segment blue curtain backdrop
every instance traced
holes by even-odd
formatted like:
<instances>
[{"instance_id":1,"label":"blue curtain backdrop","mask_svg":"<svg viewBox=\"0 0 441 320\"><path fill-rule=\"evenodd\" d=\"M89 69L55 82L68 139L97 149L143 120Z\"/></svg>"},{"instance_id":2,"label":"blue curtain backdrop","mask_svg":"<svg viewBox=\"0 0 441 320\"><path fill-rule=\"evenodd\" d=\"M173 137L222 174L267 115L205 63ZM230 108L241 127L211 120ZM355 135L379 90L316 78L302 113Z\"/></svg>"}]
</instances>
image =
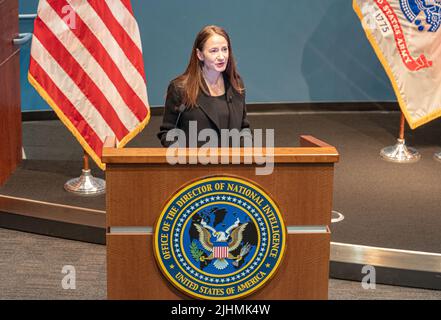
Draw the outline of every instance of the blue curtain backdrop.
<instances>
[{"instance_id":1,"label":"blue curtain backdrop","mask_svg":"<svg viewBox=\"0 0 441 320\"><path fill-rule=\"evenodd\" d=\"M352 0L225 0L220 2L211 0L132 0L142 38L149 98L152 107L164 105L164 96L169 80L183 72L186 66L195 36L202 27L209 24L216 24L224 27L230 34L239 69L246 83L248 103L288 102L396 101L389 81L368 42L352 7ZM46 110L51 109L27 82L30 45L25 45L21 52L21 80L22 110ZM20 0L20 13L36 13L38 0ZM20 20L20 32L32 32L33 21Z\"/></svg>"}]
</instances>

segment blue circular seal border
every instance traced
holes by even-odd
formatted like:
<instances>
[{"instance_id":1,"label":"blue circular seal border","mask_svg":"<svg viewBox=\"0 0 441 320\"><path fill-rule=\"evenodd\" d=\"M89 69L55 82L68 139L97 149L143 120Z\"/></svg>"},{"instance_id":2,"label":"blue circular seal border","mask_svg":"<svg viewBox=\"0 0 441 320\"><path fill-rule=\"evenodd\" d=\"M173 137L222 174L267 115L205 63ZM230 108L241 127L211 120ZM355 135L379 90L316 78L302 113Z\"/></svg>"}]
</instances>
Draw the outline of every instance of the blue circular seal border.
<instances>
[{"instance_id":1,"label":"blue circular seal border","mask_svg":"<svg viewBox=\"0 0 441 320\"><path fill-rule=\"evenodd\" d=\"M274 201L261 187L250 181L231 176L212 176L192 182L180 189L165 205L156 223L153 242L155 259L162 273L179 290L192 297L202 299L222 300L242 298L255 292L268 282L275 274L283 259L286 246L286 229L280 210ZM228 213L223 216L230 222L222 225L231 225L220 233L207 223L200 214L214 209L219 208ZM215 248L211 252L202 245L211 241L215 234L217 242L213 241L213 247L219 248L227 246L223 254L228 254L228 258L216 258ZM231 250L235 245L231 245L236 239L237 251ZM253 241L246 243L246 235ZM226 243L226 233L231 241ZM200 266L205 263L209 263L205 268ZM209 234L209 241L203 237ZM203 253L204 257L196 258ZM190 236L193 231L193 240ZM236 252L235 256L230 252ZM233 230L230 235L229 230Z\"/></svg>"}]
</instances>

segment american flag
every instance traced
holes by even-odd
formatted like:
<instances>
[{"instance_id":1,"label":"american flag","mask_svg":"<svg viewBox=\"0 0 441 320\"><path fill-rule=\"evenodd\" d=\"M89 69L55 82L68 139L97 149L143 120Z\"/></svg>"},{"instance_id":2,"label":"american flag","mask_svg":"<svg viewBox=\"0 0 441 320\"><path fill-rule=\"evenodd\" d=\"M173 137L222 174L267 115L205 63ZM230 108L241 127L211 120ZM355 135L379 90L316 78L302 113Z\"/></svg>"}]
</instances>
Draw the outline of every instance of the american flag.
<instances>
[{"instance_id":1,"label":"american flag","mask_svg":"<svg viewBox=\"0 0 441 320\"><path fill-rule=\"evenodd\" d=\"M78 140L83 148L101 168L105 168L101 158L104 141L107 136L116 137L118 147L122 147L144 128L150 117L141 42L138 26L129 0L40 0L34 28L28 77L29 81L54 110L60 119Z\"/></svg>"},{"instance_id":2,"label":"american flag","mask_svg":"<svg viewBox=\"0 0 441 320\"><path fill-rule=\"evenodd\" d=\"M214 258L219 259L223 259L228 257L228 246L214 246L213 248L213 252Z\"/></svg>"}]
</instances>

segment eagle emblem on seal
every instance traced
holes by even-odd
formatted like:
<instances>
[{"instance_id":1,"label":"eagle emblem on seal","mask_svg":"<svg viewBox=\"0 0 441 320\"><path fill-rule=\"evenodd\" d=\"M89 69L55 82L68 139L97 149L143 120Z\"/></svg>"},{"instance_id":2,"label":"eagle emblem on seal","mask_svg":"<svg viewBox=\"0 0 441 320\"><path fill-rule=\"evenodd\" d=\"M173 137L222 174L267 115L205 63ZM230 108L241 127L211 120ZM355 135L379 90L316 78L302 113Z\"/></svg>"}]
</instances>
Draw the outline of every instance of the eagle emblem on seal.
<instances>
[{"instance_id":1,"label":"eagle emblem on seal","mask_svg":"<svg viewBox=\"0 0 441 320\"><path fill-rule=\"evenodd\" d=\"M245 244L238 255L234 256L232 253L239 247L243 240L243 233L248 224L248 223L240 224L240 220L238 219L224 231L218 231L214 228L210 226L202 219L200 224L195 223L194 225L199 234L199 240L202 246L209 254L207 257L199 256L199 260L203 262L213 260L213 265L219 270L225 269L229 264L228 260L235 260L232 262L234 266L238 266L238 264L249 251L251 246L249 243Z\"/></svg>"},{"instance_id":2,"label":"eagle emblem on seal","mask_svg":"<svg viewBox=\"0 0 441 320\"><path fill-rule=\"evenodd\" d=\"M212 176L191 182L184 186L166 203L155 227L154 238L154 250L155 258L162 273L176 288L192 297L215 300L233 299L247 296L262 287L262 285L271 279L281 264L286 245L286 229L279 209L272 198L260 187L244 179L221 175L223 176Z\"/></svg>"},{"instance_id":3,"label":"eagle emblem on seal","mask_svg":"<svg viewBox=\"0 0 441 320\"><path fill-rule=\"evenodd\" d=\"M400 5L403 12L408 20L413 23L417 26L420 32L427 30L429 32L436 32L439 28L441 24L441 0L400 0ZM424 25L426 23L427 27Z\"/></svg>"}]
</instances>

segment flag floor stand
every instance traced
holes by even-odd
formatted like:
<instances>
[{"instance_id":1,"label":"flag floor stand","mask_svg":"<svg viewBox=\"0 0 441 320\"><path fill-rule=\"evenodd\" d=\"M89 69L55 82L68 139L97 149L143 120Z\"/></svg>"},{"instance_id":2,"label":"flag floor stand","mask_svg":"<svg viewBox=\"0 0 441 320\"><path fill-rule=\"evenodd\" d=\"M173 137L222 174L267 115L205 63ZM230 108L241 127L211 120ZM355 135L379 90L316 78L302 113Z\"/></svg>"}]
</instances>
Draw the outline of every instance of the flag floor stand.
<instances>
[{"instance_id":1,"label":"flag floor stand","mask_svg":"<svg viewBox=\"0 0 441 320\"><path fill-rule=\"evenodd\" d=\"M82 173L80 177L71 179L65 183L64 188L67 191L78 195L85 196L93 196L100 195L105 193L105 180L98 178L92 176L91 171L89 167L89 162L88 156L86 152L84 152L83 160L84 168L82 169Z\"/></svg>"},{"instance_id":2,"label":"flag floor stand","mask_svg":"<svg viewBox=\"0 0 441 320\"><path fill-rule=\"evenodd\" d=\"M397 143L393 146L386 147L381 150L380 155L383 160L391 162L400 163L413 163L419 161L421 157L420 153L416 149L406 146L404 136L404 132L405 118L403 113L401 113L399 138L397 139Z\"/></svg>"},{"instance_id":3,"label":"flag floor stand","mask_svg":"<svg viewBox=\"0 0 441 320\"><path fill-rule=\"evenodd\" d=\"M420 153L416 149L406 146L404 139L397 139L397 143L393 146L386 147L381 150L380 154L383 159L387 161L399 163L413 163L419 161L421 157Z\"/></svg>"},{"instance_id":4,"label":"flag floor stand","mask_svg":"<svg viewBox=\"0 0 441 320\"><path fill-rule=\"evenodd\" d=\"M105 193L105 181L99 178L93 177L90 169L87 170L83 169L80 177L72 179L65 183L64 187L66 191L76 194L86 196L90 196L99 195Z\"/></svg>"}]
</instances>

